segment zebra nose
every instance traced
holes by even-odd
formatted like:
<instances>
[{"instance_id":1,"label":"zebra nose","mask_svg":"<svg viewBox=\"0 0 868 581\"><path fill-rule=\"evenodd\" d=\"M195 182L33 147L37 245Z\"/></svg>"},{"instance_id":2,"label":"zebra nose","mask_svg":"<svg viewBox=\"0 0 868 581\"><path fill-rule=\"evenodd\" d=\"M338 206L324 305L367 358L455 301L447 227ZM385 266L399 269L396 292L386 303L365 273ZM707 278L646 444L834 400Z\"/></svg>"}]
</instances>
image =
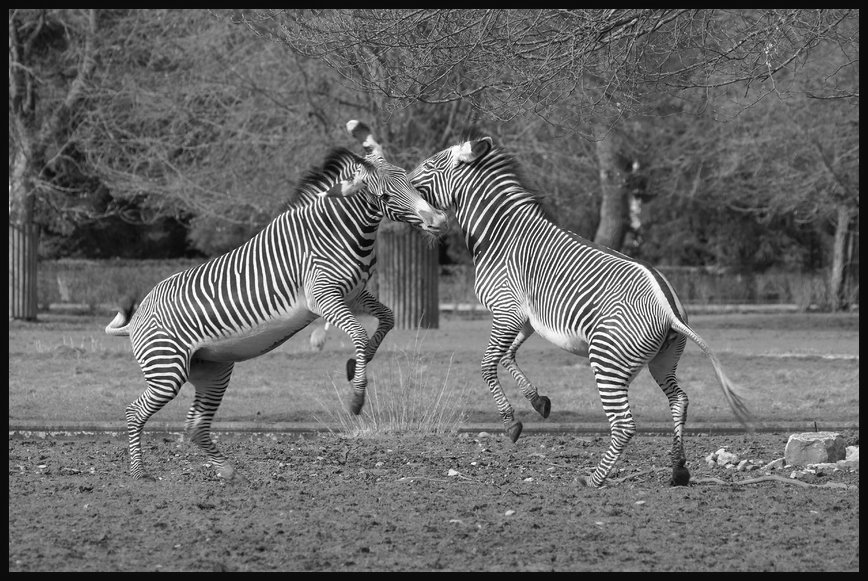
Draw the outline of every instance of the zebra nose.
<instances>
[{"instance_id":1,"label":"zebra nose","mask_svg":"<svg viewBox=\"0 0 868 581\"><path fill-rule=\"evenodd\" d=\"M447 224L448 218L445 212L435 209L431 212L423 210L419 212L419 213L423 220L423 229L437 233L445 231Z\"/></svg>"}]
</instances>

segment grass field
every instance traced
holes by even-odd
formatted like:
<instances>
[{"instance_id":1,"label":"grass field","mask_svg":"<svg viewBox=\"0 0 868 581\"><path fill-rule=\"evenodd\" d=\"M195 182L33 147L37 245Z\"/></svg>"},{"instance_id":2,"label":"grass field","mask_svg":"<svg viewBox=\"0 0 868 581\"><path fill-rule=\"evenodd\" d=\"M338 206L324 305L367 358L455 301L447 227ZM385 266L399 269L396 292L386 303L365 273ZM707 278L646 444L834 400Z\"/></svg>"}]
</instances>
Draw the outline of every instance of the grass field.
<instances>
[{"instance_id":1,"label":"grass field","mask_svg":"<svg viewBox=\"0 0 868 581\"><path fill-rule=\"evenodd\" d=\"M718 354L728 375L745 389L750 406L760 423L815 421L820 425L859 422L858 314L811 314L773 315L726 314L691 317L691 323ZM9 322L9 420L80 421L123 421L123 409L145 389L144 380L132 356L128 338L107 337L102 330L112 317L42 315L39 323ZM323 351L311 352L308 341L313 325L276 350L257 359L238 364L214 425L218 428L221 421L318 422L332 420L349 398L350 390L344 376L344 364L352 351L346 335L332 329ZM440 330L396 330L389 334L369 370L368 413L394 389L440 391L473 422L499 422L495 405L479 375L479 364L487 339L491 320L441 317ZM552 414L546 421L535 414L507 373L500 371L504 387L520 419L526 423L598 422L604 431L607 426L588 363L534 336L519 351L519 363L541 392L552 399ZM688 422L733 423L734 419L716 382L710 361L690 342L679 366L679 380L690 398ZM666 400L645 369L631 385L630 402L638 426L670 421ZM153 421L182 422L192 400L193 388L187 383L177 398L154 416ZM375 319L363 318L362 323L372 331ZM423 381L407 382L412 375Z\"/></svg>"}]
</instances>

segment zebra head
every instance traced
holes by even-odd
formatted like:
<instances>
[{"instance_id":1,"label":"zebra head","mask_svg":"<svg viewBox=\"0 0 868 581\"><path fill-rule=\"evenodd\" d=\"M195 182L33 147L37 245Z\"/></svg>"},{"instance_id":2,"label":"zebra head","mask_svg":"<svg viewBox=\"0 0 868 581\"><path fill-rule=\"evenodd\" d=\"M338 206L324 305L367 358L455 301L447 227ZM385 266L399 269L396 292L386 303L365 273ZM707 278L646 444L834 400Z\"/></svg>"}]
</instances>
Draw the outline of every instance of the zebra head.
<instances>
[{"instance_id":1,"label":"zebra head","mask_svg":"<svg viewBox=\"0 0 868 581\"><path fill-rule=\"evenodd\" d=\"M340 181L326 191L318 193L323 197L347 197L357 195L368 195L377 201L384 215L395 221L407 222L437 236L446 230L448 218L443 211L433 208L410 183L405 170L388 162L383 156L382 147L376 142L369 127L360 121L353 120L347 123L347 131L362 144L367 156L358 158L354 176L350 179Z\"/></svg>"},{"instance_id":2,"label":"zebra head","mask_svg":"<svg viewBox=\"0 0 868 581\"><path fill-rule=\"evenodd\" d=\"M493 140L489 137L483 137L455 145L433 155L422 162L407 175L411 183L421 194L423 198L437 209L445 210L455 206L455 199L460 187L466 180L466 169L487 155L493 148Z\"/></svg>"}]
</instances>

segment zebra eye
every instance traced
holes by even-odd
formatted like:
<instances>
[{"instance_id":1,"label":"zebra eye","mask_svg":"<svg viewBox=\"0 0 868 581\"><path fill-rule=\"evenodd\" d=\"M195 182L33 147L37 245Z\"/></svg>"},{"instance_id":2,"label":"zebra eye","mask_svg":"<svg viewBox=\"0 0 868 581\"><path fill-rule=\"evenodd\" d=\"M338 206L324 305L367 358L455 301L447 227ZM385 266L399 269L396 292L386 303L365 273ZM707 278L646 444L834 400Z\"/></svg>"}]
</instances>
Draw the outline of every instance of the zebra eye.
<instances>
[{"instance_id":1,"label":"zebra eye","mask_svg":"<svg viewBox=\"0 0 868 581\"><path fill-rule=\"evenodd\" d=\"M391 195L387 193L384 193L380 195L380 200L384 203L388 203L391 197Z\"/></svg>"}]
</instances>

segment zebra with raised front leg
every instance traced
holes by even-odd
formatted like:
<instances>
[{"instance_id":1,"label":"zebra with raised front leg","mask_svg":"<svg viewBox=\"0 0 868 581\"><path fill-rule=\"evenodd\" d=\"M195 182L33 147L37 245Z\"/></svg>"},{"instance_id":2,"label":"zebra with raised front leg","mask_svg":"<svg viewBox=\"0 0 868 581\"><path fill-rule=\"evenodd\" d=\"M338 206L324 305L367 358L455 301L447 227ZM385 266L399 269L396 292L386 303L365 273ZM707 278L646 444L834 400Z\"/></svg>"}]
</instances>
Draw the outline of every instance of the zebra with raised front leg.
<instances>
[{"instance_id":1,"label":"zebra with raised front leg","mask_svg":"<svg viewBox=\"0 0 868 581\"><path fill-rule=\"evenodd\" d=\"M476 274L475 291L481 303L492 312L492 330L481 364L482 375L495 400L508 435L515 442L523 430L497 378L498 363L511 373L534 408L545 418L550 414L550 400L540 394L516 363L516 352L524 341L535 332L565 350L589 358L604 409L610 425L611 444L587 482L595 486L601 486L637 429L627 399L628 385L645 364L668 399L675 428L671 453L673 472L671 484L686 485L690 480L682 440L689 398L677 383L675 371L688 337L697 344L711 361L724 395L735 415L747 428L751 419L747 408L724 373L717 358L698 334L687 324L687 316L672 287L655 268L587 240L554 224L544 213L541 204L520 182L513 159L495 147L488 137L457 144L428 158L409 174L411 182L434 207L454 212L473 258Z\"/></svg>"},{"instance_id":2,"label":"zebra with raised front leg","mask_svg":"<svg viewBox=\"0 0 868 581\"><path fill-rule=\"evenodd\" d=\"M368 154L363 158L343 148L332 153L321 170L307 175L298 186L296 205L280 215L253 238L235 250L174 275L157 284L135 309L130 299L106 328L109 335L130 335L133 352L145 378L148 389L125 409L129 441L130 473L134 479L144 476L140 438L147 420L175 396L187 380L195 387L195 398L186 418L186 428L191 440L204 450L220 477L231 478L235 472L211 439L210 426L230 379L235 362L251 359L273 350L320 316L349 335L356 351L352 367L352 411L358 415L365 399L366 367L394 322L391 312L364 289L375 263L375 236L383 216L409 223L435 235L446 226L446 215L425 202L408 182L405 171L385 161L367 126L353 120L346 125L349 132L360 141ZM371 340L347 305L353 301L380 320Z\"/></svg>"}]
</instances>

